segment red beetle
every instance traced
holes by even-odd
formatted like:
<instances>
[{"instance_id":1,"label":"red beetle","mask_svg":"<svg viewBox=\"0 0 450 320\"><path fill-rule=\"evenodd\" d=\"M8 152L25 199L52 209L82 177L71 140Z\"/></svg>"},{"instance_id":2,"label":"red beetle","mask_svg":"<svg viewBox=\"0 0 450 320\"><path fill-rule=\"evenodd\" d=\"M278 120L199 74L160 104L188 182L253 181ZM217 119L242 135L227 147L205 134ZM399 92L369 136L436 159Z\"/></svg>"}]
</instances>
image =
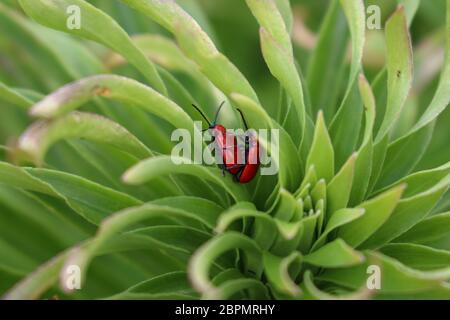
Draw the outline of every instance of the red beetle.
<instances>
[{"instance_id":1,"label":"red beetle","mask_svg":"<svg viewBox=\"0 0 450 320\"><path fill-rule=\"evenodd\" d=\"M210 122L199 108L193 104L192 105L201 115L205 119L209 126L208 130L210 130L215 142L222 154L223 164L220 165L224 173L225 170L232 174L238 183L246 183L251 181L256 175L260 165L259 154L259 144L255 134L248 134L248 127L245 119L240 109L237 109L241 116L247 132L245 136L245 158L243 163L237 163L239 158L239 146L236 135L228 132L224 126L216 123L221 109L225 102L222 102L216 113L215 118L213 123Z\"/></svg>"}]
</instances>

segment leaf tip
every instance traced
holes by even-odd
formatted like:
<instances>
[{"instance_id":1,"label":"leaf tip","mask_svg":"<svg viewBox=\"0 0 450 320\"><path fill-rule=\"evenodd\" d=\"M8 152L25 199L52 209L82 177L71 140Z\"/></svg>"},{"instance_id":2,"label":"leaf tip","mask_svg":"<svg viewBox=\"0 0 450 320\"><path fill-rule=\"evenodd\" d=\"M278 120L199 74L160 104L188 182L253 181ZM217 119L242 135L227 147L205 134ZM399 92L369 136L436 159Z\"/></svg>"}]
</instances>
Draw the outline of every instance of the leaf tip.
<instances>
[{"instance_id":1,"label":"leaf tip","mask_svg":"<svg viewBox=\"0 0 450 320\"><path fill-rule=\"evenodd\" d=\"M121 179L123 183L128 184L136 184L137 182L137 181L134 168L133 167L129 169L122 175Z\"/></svg>"}]
</instances>

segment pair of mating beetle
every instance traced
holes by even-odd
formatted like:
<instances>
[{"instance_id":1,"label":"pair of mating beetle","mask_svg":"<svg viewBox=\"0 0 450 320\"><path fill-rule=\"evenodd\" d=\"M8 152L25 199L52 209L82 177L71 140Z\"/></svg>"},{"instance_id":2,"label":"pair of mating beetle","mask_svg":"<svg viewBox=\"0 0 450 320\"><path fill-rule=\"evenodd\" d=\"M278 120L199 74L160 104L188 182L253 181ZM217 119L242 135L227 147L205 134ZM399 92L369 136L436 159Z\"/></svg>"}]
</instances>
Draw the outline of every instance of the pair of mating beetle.
<instances>
[{"instance_id":1,"label":"pair of mating beetle","mask_svg":"<svg viewBox=\"0 0 450 320\"><path fill-rule=\"evenodd\" d=\"M232 133L228 132L226 128L222 125L217 123L218 117L221 109L225 101L223 101L216 112L215 118L213 123L210 122L205 115L196 105L192 104L192 105L206 121L209 126L206 130L210 130L212 136L217 146L216 150L220 150L221 152L220 156L224 162L218 166L224 171L226 171L233 175L236 181L240 183L246 183L251 181L256 175L260 165L259 152L259 144L255 135L245 134L245 158L243 163L238 163L239 143L238 145L237 136ZM246 130L248 134L248 127L243 114L240 109L237 109L241 116Z\"/></svg>"}]
</instances>

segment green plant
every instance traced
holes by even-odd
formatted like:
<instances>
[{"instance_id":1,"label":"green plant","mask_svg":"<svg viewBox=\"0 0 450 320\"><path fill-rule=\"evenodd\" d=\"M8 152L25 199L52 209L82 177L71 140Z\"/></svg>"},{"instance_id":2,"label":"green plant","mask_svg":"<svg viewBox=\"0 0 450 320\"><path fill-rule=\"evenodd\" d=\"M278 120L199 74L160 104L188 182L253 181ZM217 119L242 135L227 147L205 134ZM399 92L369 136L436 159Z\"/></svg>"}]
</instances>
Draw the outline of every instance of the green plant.
<instances>
[{"instance_id":1,"label":"green plant","mask_svg":"<svg viewBox=\"0 0 450 320\"><path fill-rule=\"evenodd\" d=\"M0 290L5 298L44 298L56 294L64 298L278 298L282 299L379 298L450 298L450 244L448 120L435 131L438 116L446 115L450 94L450 1L446 0L445 57L439 82L415 98L416 104L407 99L413 83L413 60L409 30L420 1L406 1L393 12L385 25L386 61L370 86L364 75L362 62L366 31L364 2L351 0L331 1L319 32L316 48L310 56L306 67L297 63L291 40L293 17L288 0L249 0L245 1L258 22L262 55L279 88L278 103L264 102L238 68L219 52L210 37L215 37L205 15L193 1L180 1L184 8L171 1L143 0L97 1L69 0L19 0L0 3L1 56L6 71L0 72L1 136L6 145L1 146L0 181ZM176 165L170 160L170 132L175 128L193 129L193 120L201 120L190 104L195 103L211 116L223 95L245 113L252 129L280 129L279 175L260 177L247 186L239 185L214 166ZM115 7L132 16L135 28L153 32L130 37L115 20L98 7L110 12ZM64 291L70 264L81 267L83 290ZM67 29L67 6L79 5L82 15L82 29ZM367 289L368 269L373 264L381 269L381 287L376 291ZM442 157L428 156L428 146L443 135ZM239 127L233 108L226 108L223 121L230 127ZM351 41L351 63L345 64L348 37ZM47 29L26 18L20 10L37 22L75 37ZM186 11L197 17L207 34ZM28 128L28 113L36 120ZM424 93L434 91L432 99ZM135 14L122 4L137 10Z\"/></svg>"}]
</instances>

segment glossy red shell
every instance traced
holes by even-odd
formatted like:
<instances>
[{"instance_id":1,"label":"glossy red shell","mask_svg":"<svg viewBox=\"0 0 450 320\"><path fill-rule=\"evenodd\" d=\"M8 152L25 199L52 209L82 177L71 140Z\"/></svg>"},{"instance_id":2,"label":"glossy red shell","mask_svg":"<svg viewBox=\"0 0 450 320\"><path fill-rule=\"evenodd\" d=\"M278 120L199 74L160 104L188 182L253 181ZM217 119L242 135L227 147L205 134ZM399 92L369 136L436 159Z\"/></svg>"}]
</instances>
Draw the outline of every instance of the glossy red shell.
<instances>
[{"instance_id":1,"label":"glossy red shell","mask_svg":"<svg viewBox=\"0 0 450 320\"><path fill-rule=\"evenodd\" d=\"M209 129L212 130L218 149L222 151L222 156L224 169L226 170L236 177L236 180L241 183L246 183L251 181L256 175L260 165L259 158L259 145L256 136L248 136L248 145L245 151L245 158L242 164L238 164L238 159L239 151L237 137L232 133L227 132L226 128L221 125L216 125Z\"/></svg>"}]
</instances>

